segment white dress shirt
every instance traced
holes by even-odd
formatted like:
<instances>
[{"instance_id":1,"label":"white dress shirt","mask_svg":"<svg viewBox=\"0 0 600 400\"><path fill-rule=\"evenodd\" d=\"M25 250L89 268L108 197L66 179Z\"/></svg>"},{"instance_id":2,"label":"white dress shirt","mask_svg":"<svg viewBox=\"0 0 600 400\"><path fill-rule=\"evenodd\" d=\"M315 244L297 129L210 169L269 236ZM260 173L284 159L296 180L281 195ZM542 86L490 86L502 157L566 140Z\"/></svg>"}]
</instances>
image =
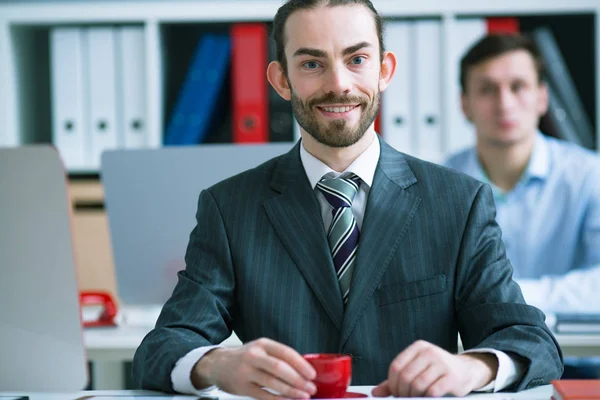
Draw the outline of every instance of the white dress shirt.
<instances>
[{"instance_id":1,"label":"white dress shirt","mask_svg":"<svg viewBox=\"0 0 600 400\"><path fill-rule=\"evenodd\" d=\"M329 227L332 217L332 207L321 192L315 187L322 178L333 178L351 172L357 175L361 180L359 189L352 203L352 210L360 230L362 226L369 191L372 185L380 153L380 144L378 139L374 138L368 148L343 172L336 172L305 150L303 144L300 148L300 157L307 176L319 203L326 232ZM205 346L193 350L177 361L172 371L171 376L174 390L181 393L200 394L212 389L212 387L201 390L196 389L192 384L190 375L193 367L207 352L219 346ZM477 391L499 391L513 383L523 374L524 366L503 352L492 349L477 349L466 352L489 353L495 354L498 360L498 370L496 379Z\"/></svg>"}]
</instances>

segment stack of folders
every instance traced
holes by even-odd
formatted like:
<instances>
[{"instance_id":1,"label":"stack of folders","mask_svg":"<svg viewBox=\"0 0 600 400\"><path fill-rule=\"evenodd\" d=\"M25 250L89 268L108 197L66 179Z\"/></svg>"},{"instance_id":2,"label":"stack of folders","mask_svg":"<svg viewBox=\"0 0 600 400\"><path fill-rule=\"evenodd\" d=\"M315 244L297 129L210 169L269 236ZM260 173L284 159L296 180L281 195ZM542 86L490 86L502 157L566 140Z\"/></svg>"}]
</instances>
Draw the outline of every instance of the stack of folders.
<instances>
[{"instance_id":1,"label":"stack of folders","mask_svg":"<svg viewBox=\"0 0 600 400\"><path fill-rule=\"evenodd\" d=\"M263 23L233 23L228 34L205 33L199 40L174 106L168 120L164 143L169 146L194 145L206 142L218 118L231 118L223 124L230 127L231 132L221 137L230 137L233 143L256 143L293 141L295 126L290 104L271 89L266 77L267 63L275 59L274 43L268 39L267 25ZM217 110L220 98L227 87L227 76L231 77L230 110Z\"/></svg>"},{"instance_id":2,"label":"stack of folders","mask_svg":"<svg viewBox=\"0 0 600 400\"><path fill-rule=\"evenodd\" d=\"M554 329L556 333L575 334L600 334L600 314L594 313L557 313L556 316L555 328Z\"/></svg>"},{"instance_id":3,"label":"stack of folders","mask_svg":"<svg viewBox=\"0 0 600 400\"><path fill-rule=\"evenodd\" d=\"M127 148L139 148L147 145L146 117L146 71L144 30L142 26L92 27L57 27L50 30L52 139L69 171L91 171L99 169L101 152L118 147Z\"/></svg>"},{"instance_id":4,"label":"stack of folders","mask_svg":"<svg viewBox=\"0 0 600 400\"><path fill-rule=\"evenodd\" d=\"M531 33L531 37L536 44L545 63L547 74L547 82L549 93L549 107L547 115L542 121L542 130L546 133L564 140L570 141L584 147L591 149L595 149L594 133L590 122L559 48L551 31L547 28L538 28Z\"/></svg>"}]
</instances>

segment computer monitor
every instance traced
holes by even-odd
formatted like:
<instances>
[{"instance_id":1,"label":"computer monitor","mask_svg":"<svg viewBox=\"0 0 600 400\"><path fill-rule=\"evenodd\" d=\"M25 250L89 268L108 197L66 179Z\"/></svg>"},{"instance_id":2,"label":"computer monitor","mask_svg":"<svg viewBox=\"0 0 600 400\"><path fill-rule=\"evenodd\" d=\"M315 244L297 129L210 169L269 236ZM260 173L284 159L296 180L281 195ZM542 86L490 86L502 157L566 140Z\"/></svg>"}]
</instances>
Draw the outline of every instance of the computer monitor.
<instances>
[{"instance_id":1,"label":"computer monitor","mask_svg":"<svg viewBox=\"0 0 600 400\"><path fill-rule=\"evenodd\" d=\"M88 380L86 358L83 340L72 240L70 217L70 206L67 193L66 176L58 154L51 146L38 145L13 148L0 148L0 391L76 391L84 388Z\"/></svg>"},{"instance_id":2,"label":"computer monitor","mask_svg":"<svg viewBox=\"0 0 600 400\"><path fill-rule=\"evenodd\" d=\"M177 281L177 272L185 268L184 258L190 234L195 225L195 217L200 191L224 179L256 166L291 149L294 143L247 145L219 144L139 150L112 150L103 153L101 164L101 177L103 185L113 252L118 295L121 305L133 309L150 306L161 307L170 296Z\"/></svg>"}]
</instances>

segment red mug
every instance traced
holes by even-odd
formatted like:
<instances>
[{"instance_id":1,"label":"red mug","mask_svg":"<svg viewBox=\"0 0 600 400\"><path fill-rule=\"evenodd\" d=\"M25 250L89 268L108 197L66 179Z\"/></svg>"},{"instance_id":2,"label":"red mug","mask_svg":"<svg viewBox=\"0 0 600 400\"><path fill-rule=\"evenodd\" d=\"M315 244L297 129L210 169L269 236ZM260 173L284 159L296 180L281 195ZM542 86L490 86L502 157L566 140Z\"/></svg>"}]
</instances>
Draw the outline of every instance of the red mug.
<instances>
[{"instance_id":1,"label":"red mug","mask_svg":"<svg viewBox=\"0 0 600 400\"><path fill-rule=\"evenodd\" d=\"M344 398L348 387L350 385L352 372L352 360L351 356L343 354L336 354L318 353L316 354L306 354L302 356L312 365L316 372L316 377L313 382L317 388L317 392L311 397L315 398Z\"/></svg>"}]
</instances>

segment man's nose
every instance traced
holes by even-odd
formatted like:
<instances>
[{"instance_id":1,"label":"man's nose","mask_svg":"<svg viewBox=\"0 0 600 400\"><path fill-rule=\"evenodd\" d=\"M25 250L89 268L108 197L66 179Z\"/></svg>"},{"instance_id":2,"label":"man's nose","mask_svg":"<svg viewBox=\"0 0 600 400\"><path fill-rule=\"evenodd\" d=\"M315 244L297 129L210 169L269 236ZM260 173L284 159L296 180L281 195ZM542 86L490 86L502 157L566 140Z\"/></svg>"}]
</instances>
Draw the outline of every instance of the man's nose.
<instances>
[{"instance_id":1,"label":"man's nose","mask_svg":"<svg viewBox=\"0 0 600 400\"><path fill-rule=\"evenodd\" d=\"M324 90L329 93L333 93L337 95L346 94L350 92L352 87L352 82L351 73L343 66L338 65L334 65L328 70L326 74L326 78L324 84Z\"/></svg>"},{"instance_id":2,"label":"man's nose","mask_svg":"<svg viewBox=\"0 0 600 400\"><path fill-rule=\"evenodd\" d=\"M511 89L507 87L508 88L501 88L498 93L498 108L502 111L510 110L514 107L517 102L515 94L513 93Z\"/></svg>"}]
</instances>

